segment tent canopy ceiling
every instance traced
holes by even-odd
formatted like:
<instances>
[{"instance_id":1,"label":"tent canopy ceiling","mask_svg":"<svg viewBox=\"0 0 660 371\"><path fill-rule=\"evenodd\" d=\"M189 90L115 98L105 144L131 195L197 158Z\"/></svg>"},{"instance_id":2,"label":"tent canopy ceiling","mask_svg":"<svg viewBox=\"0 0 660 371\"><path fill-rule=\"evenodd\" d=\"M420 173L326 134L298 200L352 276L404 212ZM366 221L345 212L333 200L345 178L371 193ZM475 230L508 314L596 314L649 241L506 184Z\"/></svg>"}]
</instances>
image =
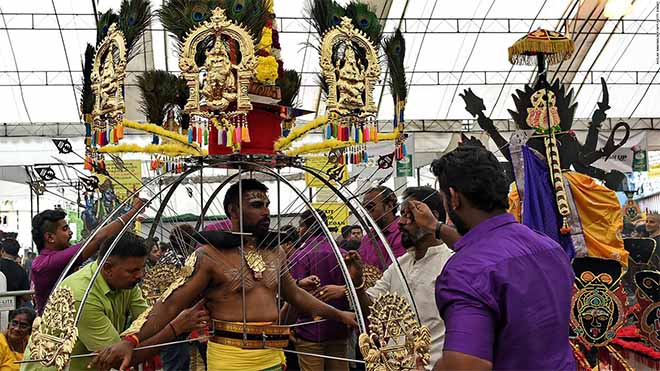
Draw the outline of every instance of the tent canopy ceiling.
<instances>
[{"instance_id":1,"label":"tent canopy ceiling","mask_svg":"<svg viewBox=\"0 0 660 371\"><path fill-rule=\"evenodd\" d=\"M514 7L506 0L466 0L449 5L437 0L393 0L386 21L386 32L391 32L400 24L407 42L405 66L411 83L406 114L407 119L470 119L458 94L469 87L482 97L492 118L508 119L507 109L512 107L511 94L534 76L533 67L509 65L506 48L530 29L543 28L563 30L563 18L577 15L578 0L550 1L538 0L518 1ZM78 110L81 57L87 42L95 41L93 1L99 11L118 7L120 0L32 0L28 1L1 1L3 16L0 33L0 96L4 109L0 111L0 122L15 123L78 122ZM579 92L577 118L590 118L601 93L600 76L610 84L610 117L660 117L660 105L652 103L660 100L660 78L656 79L659 69L655 13L656 1L637 0L621 23L614 19L606 21L580 66L573 65L562 68L577 71L571 87ZM301 108L315 111L318 107L319 89L315 83L318 70L318 53L312 48L306 48L302 45L313 37L303 16L306 1L274 0L285 67L303 72L303 87L299 96ZM178 71L178 60L173 43L156 19L153 25L153 59L155 68ZM391 97L386 90L380 100L379 119L389 119L394 111ZM375 96L379 98L382 87L378 87ZM153 7L158 8L161 2L155 0ZM580 32L588 32L592 28L586 27Z\"/></svg>"}]
</instances>

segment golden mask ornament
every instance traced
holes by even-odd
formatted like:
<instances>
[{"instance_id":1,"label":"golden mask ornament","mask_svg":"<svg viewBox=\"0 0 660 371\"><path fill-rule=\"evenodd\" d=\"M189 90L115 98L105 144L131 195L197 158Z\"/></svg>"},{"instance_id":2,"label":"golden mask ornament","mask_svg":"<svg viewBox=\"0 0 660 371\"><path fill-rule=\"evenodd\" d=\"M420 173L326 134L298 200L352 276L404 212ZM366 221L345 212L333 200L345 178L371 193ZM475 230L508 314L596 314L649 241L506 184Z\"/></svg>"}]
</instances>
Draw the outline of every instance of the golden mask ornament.
<instances>
[{"instance_id":1,"label":"golden mask ornament","mask_svg":"<svg viewBox=\"0 0 660 371\"><path fill-rule=\"evenodd\" d=\"M419 357L425 365L429 365L430 355L430 333L427 327L418 323L410 306L404 298L394 293L387 293L379 296L370 307L371 312L369 316L370 326L370 334L363 333L359 337L359 347L366 363L366 367L368 371L416 370L416 362Z\"/></svg>"},{"instance_id":2,"label":"golden mask ornament","mask_svg":"<svg viewBox=\"0 0 660 371\"><path fill-rule=\"evenodd\" d=\"M107 35L100 44L95 56L91 75L92 85L92 90L95 96L94 108L92 112L92 136L91 141L92 147L114 144L123 138L123 127L122 123L125 110L125 104L123 94L125 71L127 61L126 56L127 52L125 38L123 33L114 22L110 27Z\"/></svg>"},{"instance_id":3,"label":"golden mask ornament","mask_svg":"<svg viewBox=\"0 0 660 371\"><path fill-rule=\"evenodd\" d=\"M241 142L250 142L247 126L247 113L253 108L248 95L249 86L257 64L252 37L243 27L226 18L224 10L218 7L214 10L210 19L190 32L184 42L179 63L180 69L190 91L189 97L183 111L191 115L191 129L195 131L196 141L201 144L208 140L209 123L213 124L218 131L218 142L239 150ZM200 44L211 37L215 39L213 46L205 51L206 60L202 66L198 65L195 59ZM240 56L240 61L232 62L232 55ZM203 71L205 74L200 83L200 75ZM237 48L232 54L232 47ZM230 107L236 110L229 111Z\"/></svg>"},{"instance_id":4,"label":"golden mask ornament","mask_svg":"<svg viewBox=\"0 0 660 371\"><path fill-rule=\"evenodd\" d=\"M78 335L78 330L75 324L75 317L76 313L75 302L72 290L67 287L59 286L52 292L46 305L42 316L36 318L33 324L33 328L31 338L31 358L36 359L42 359L41 364L45 367L55 367L60 371L64 369L68 363Z\"/></svg>"},{"instance_id":5,"label":"golden mask ornament","mask_svg":"<svg viewBox=\"0 0 660 371\"><path fill-rule=\"evenodd\" d=\"M556 98L553 91L545 89L540 89L534 93L531 98L532 107L527 109L528 113L526 121L529 126L539 131L544 131L554 129L560 125L560 119L556 103Z\"/></svg>"}]
</instances>

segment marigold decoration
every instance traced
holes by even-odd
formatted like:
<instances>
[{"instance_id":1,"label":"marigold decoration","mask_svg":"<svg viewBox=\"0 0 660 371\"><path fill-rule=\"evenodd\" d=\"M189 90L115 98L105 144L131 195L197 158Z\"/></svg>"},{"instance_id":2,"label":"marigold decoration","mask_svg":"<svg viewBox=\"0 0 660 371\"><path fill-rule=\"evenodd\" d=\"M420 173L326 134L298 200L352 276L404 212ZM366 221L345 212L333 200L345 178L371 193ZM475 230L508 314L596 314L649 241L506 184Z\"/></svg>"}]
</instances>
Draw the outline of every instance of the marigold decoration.
<instances>
[{"instance_id":1,"label":"marigold decoration","mask_svg":"<svg viewBox=\"0 0 660 371\"><path fill-rule=\"evenodd\" d=\"M296 127L292 129L287 137L283 137L279 139L274 143L274 147L275 151L281 151L287 149L291 144L291 143L300 138L306 134L310 131L325 125L328 121L327 116L320 116L304 125Z\"/></svg>"},{"instance_id":2,"label":"marigold decoration","mask_svg":"<svg viewBox=\"0 0 660 371\"><path fill-rule=\"evenodd\" d=\"M563 180L556 135L561 129L559 115L555 103L554 93L548 89L548 84L545 78L545 62L551 65L559 63L570 58L574 50L574 42L569 38L557 32L542 29L538 29L529 33L514 43L509 49L509 61L513 64L533 65L538 64L540 78L544 81L545 87L536 91L532 97L532 107L528 109L527 124L536 130L537 134L543 135L546 149L546 158L549 168L550 179L554 189L558 211L562 218L562 226L559 233L568 234L572 231L568 224L568 217L570 213L568 198Z\"/></svg>"},{"instance_id":3,"label":"marigold decoration","mask_svg":"<svg viewBox=\"0 0 660 371\"><path fill-rule=\"evenodd\" d=\"M258 82L269 85L274 85L278 77L278 71L279 65L276 59L272 56L262 57L258 57L258 62L256 70L256 78Z\"/></svg>"},{"instance_id":4,"label":"marigold decoration","mask_svg":"<svg viewBox=\"0 0 660 371\"><path fill-rule=\"evenodd\" d=\"M191 156L205 156L208 154L207 150L196 149L183 145L174 143L158 144L160 145L150 144L145 146L141 146L137 144L130 144L125 143L114 146L110 146L99 149L99 153L137 153L158 154L162 154L169 157Z\"/></svg>"},{"instance_id":5,"label":"marigold decoration","mask_svg":"<svg viewBox=\"0 0 660 371\"><path fill-rule=\"evenodd\" d=\"M261 39L258 44L257 46L257 50L264 50L269 53L270 53L270 49L273 44L273 32L272 28L266 27L264 27L262 33Z\"/></svg>"}]
</instances>

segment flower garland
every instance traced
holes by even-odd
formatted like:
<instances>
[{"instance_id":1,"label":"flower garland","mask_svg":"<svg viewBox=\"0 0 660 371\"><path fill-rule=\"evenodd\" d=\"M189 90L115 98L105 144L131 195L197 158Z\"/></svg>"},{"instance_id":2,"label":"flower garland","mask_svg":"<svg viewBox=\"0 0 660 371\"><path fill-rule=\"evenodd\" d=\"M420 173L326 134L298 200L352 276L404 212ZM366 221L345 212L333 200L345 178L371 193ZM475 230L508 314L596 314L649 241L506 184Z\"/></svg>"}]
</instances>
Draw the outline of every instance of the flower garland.
<instances>
[{"instance_id":1,"label":"flower garland","mask_svg":"<svg viewBox=\"0 0 660 371\"><path fill-rule=\"evenodd\" d=\"M287 151L286 154L288 156L296 156L302 154L307 154L324 152L328 150L344 148L352 146L356 144L354 141L342 141L335 139L331 139L318 143L303 145L297 148Z\"/></svg>"},{"instance_id":2,"label":"flower garland","mask_svg":"<svg viewBox=\"0 0 660 371\"><path fill-rule=\"evenodd\" d=\"M127 127L138 130L158 135L159 136L167 138L186 146L192 150L196 151L196 153L200 154L200 148L198 144L194 143L190 144L187 137L171 131L165 129L159 126L154 124L148 123L141 124L134 121L124 119L123 124Z\"/></svg>"},{"instance_id":3,"label":"flower garland","mask_svg":"<svg viewBox=\"0 0 660 371\"><path fill-rule=\"evenodd\" d=\"M177 157L190 155L195 156L207 156L208 152L205 150L199 150L191 148L188 146L175 143L159 144L149 144L146 146L142 146L135 144L122 144L114 146L104 146L97 151L100 153L135 153L162 154L169 157Z\"/></svg>"},{"instance_id":4,"label":"flower garland","mask_svg":"<svg viewBox=\"0 0 660 371\"><path fill-rule=\"evenodd\" d=\"M258 63L256 68L256 72L255 76L258 82L268 85L274 85L278 77L278 72L279 64L274 56L258 56Z\"/></svg>"},{"instance_id":5,"label":"flower garland","mask_svg":"<svg viewBox=\"0 0 660 371\"><path fill-rule=\"evenodd\" d=\"M400 132L398 128L396 128L393 132L389 133L377 133L377 141L384 141L395 140L399 138L400 134Z\"/></svg>"},{"instance_id":6,"label":"flower garland","mask_svg":"<svg viewBox=\"0 0 660 371\"><path fill-rule=\"evenodd\" d=\"M281 137L274 143L274 147L275 151L281 151L286 149L290 146L292 142L298 139L306 134L310 131L322 126L326 124L328 120L327 116L320 116L302 126L295 127L290 133L287 137Z\"/></svg>"}]
</instances>

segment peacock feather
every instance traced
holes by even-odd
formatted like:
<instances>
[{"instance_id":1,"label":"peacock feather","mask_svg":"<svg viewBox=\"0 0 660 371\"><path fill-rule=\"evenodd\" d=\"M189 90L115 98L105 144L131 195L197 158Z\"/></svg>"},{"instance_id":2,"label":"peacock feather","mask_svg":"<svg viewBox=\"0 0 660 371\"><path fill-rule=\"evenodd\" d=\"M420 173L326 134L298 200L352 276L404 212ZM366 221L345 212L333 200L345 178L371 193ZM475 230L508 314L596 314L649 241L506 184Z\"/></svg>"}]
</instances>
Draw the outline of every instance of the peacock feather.
<instances>
[{"instance_id":1,"label":"peacock feather","mask_svg":"<svg viewBox=\"0 0 660 371\"><path fill-rule=\"evenodd\" d=\"M123 31L126 41L127 51L127 60L132 59L141 49L138 44L139 41L151 24L152 15L150 1L148 0L123 0L121 4L119 15L119 22L118 27Z\"/></svg>"},{"instance_id":2,"label":"peacock feather","mask_svg":"<svg viewBox=\"0 0 660 371\"><path fill-rule=\"evenodd\" d=\"M127 61L129 61L139 53L140 49L138 42L150 25L152 16L150 4L149 0L123 0L121 4L119 14L115 13L113 9L110 9L104 13L100 14L99 21L97 27L97 46L104 39L108 32L110 26L115 22L118 27L124 34L126 40L127 56Z\"/></svg>"},{"instance_id":3,"label":"peacock feather","mask_svg":"<svg viewBox=\"0 0 660 371\"><path fill-rule=\"evenodd\" d=\"M271 16L268 10L268 0L169 0L164 3L162 7L158 12L159 18L165 29L174 35L180 45L182 44L188 32L196 27L210 18L214 9L220 7L224 9L226 17L237 23L242 25L252 36L256 43L261 37L262 30Z\"/></svg>"},{"instance_id":4,"label":"peacock feather","mask_svg":"<svg viewBox=\"0 0 660 371\"><path fill-rule=\"evenodd\" d=\"M279 104L285 106L292 107L296 106L296 102L301 83L301 78L297 71L293 70L285 70L283 76L277 80L277 84L281 90L281 94L282 98Z\"/></svg>"},{"instance_id":5,"label":"peacock feather","mask_svg":"<svg viewBox=\"0 0 660 371\"><path fill-rule=\"evenodd\" d=\"M377 15L365 4L357 2L351 2L346 8L346 15L351 19L354 26L364 32L375 45L379 45L382 37L382 29Z\"/></svg>"},{"instance_id":6,"label":"peacock feather","mask_svg":"<svg viewBox=\"0 0 660 371\"><path fill-rule=\"evenodd\" d=\"M171 73L160 70L153 70L151 71L146 71L137 77L137 84L141 92L140 110L145 114L148 121L158 125L162 124L164 117L164 107L169 104L176 103L184 101L181 90L181 79Z\"/></svg>"},{"instance_id":7,"label":"peacock feather","mask_svg":"<svg viewBox=\"0 0 660 371\"><path fill-rule=\"evenodd\" d=\"M92 70L94 61L95 47L88 43L85 51L83 64L82 66L83 78L81 92L81 110L82 114L91 114L94 106L94 100L95 100L91 85L92 85L91 78Z\"/></svg>"},{"instance_id":8,"label":"peacock feather","mask_svg":"<svg viewBox=\"0 0 660 371\"><path fill-rule=\"evenodd\" d=\"M316 31L320 40L327 31L329 29L340 24L342 17L346 16L346 9L345 9L335 1L331 0L311 0L305 12L310 21L312 26Z\"/></svg>"},{"instance_id":9,"label":"peacock feather","mask_svg":"<svg viewBox=\"0 0 660 371\"><path fill-rule=\"evenodd\" d=\"M396 105L396 101L403 102L406 100L407 90L407 84L404 66L405 54L405 40L401 32L398 28L393 35L385 39L383 43L383 47L387 60L387 64L389 71L388 85L389 85L391 94Z\"/></svg>"}]
</instances>

